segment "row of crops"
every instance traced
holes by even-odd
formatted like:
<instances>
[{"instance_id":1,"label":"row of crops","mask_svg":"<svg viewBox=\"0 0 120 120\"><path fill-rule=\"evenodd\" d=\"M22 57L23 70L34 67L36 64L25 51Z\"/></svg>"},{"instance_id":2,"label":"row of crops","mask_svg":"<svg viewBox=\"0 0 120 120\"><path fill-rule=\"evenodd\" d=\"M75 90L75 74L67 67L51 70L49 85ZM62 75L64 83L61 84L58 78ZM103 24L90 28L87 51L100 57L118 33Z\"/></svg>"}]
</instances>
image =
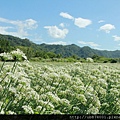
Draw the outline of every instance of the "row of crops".
<instances>
[{"instance_id":1,"label":"row of crops","mask_svg":"<svg viewBox=\"0 0 120 120\"><path fill-rule=\"evenodd\" d=\"M0 114L120 114L120 64L108 64L86 63L79 63L81 62L73 63L48 63L14 62L1 62L0 65Z\"/></svg>"}]
</instances>

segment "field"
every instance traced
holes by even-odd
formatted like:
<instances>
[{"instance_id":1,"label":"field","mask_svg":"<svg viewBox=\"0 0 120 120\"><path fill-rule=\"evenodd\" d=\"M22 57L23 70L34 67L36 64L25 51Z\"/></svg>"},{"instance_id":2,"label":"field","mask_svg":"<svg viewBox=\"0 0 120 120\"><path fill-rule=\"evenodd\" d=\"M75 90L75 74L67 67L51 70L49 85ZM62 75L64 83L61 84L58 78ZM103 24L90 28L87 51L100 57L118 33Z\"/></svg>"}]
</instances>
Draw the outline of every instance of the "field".
<instances>
[{"instance_id":1,"label":"field","mask_svg":"<svg viewBox=\"0 0 120 120\"><path fill-rule=\"evenodd\" d=\"M101 64L95 63L79 63L81 62L73 63L59 63L52 62L48 63L40 62L0 62L0 114L120 114L120 64L116 63L115 64L105 63Z\"/></svg>"}]
</instances>

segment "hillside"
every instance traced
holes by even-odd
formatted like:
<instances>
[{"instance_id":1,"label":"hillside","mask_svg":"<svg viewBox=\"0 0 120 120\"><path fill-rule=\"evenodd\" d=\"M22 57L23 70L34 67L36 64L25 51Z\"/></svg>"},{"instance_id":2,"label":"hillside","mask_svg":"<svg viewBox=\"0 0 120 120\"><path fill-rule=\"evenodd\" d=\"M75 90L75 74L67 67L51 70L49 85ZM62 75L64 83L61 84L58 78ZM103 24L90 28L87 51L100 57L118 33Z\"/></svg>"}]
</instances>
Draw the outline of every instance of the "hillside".
<instances>
[{"instance_id":1,"label":"hillside","mask_svg":"<svg viewBox=\"0 0 120 120\"><path fill-rule=\"evenodd\" d=\"M41 55L45 53L45 52L49 52L62 55L62 57L67 57L75 55L79 57L85 58L88 57L92 57L94 55L103 56L109 58L120 58L120 50L113 51L101 50L96 50L91 48L87 46L83 47L80 47L74 44L68 45L52 45L44 44L44 43L39 45L32 42L28 39L23 39L9 35L4 35L0 34L0 53L4 51L8 51L5 49L9 49L8 47L12 48L21 47L25 49L26 47L28 51L28 47L29 49L30 47L29 51L30 50L33 52L37 52L37 54L41 54Z\"/></svg>"},{"instance_id":2,"label":"hillside","mask_svg":"<svg viewBox=\"0 0 120 120\"><path fill-rule=\"evenodd\" d=\"M61 54L65 57L72 56L72 55L76 55L83 58L90 57L92 57L94 55L103 56L109 58L119 58L120 56L120 50L112 51L103 50L99 50L93 49L87 46L83 47L80 47L74 44L68 45L63 45L65 46L61 45L54 45L43 44L39 45L40 47L48 51L49 51L53 52L57 54Z\"/></svg>"}]
</instances>

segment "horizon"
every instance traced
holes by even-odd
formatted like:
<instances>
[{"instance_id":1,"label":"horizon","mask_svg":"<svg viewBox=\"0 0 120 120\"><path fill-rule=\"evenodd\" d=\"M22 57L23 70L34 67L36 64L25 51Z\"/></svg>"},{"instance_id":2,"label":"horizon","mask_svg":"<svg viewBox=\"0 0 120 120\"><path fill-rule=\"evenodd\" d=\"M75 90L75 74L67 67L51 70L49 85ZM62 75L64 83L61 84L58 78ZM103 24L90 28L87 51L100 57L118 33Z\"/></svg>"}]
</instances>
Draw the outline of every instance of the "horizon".
<instances>
[{"instance_id":1,"label":"horizon","mask_svg":"<svg viewBox=\"0 0 120 120\"><path fill-rule=\"evenodd\" d=\"M19 1L13 0L9 1L7 0L1 0L0 9L0 34L7 35L11 35L23 39L27 38L28 39L34 43L39 44L44 44L42 43L48 44L59 45L57 44L64 45L69 45L74 44L80 47L82 47L87 46L93 49L111 51L120 50L120 18L119 14L120 12L119 6L120 2L119 0L100 0L102 1L95 0L91 1L87 0L70 0L72 1L65 0L57 1L53 0L49 1L45 0L44 1L38 0L23 0Z\"/></svg>"}]
</instances>

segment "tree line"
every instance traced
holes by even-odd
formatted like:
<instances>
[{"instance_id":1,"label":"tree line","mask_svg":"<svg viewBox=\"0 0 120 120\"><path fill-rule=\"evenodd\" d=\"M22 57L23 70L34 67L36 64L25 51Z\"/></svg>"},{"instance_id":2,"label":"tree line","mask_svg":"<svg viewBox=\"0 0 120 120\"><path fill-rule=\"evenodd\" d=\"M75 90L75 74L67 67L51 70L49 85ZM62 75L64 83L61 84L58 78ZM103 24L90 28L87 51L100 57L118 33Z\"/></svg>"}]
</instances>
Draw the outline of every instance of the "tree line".
<instances>
[{"instance_id":1,"label":"tree line","mask_svg":"<svg viewBox=\"0 0 120 120\"><path fill-rule=\"evenodd\" d=\"M29 40L26 39L26 41L23 41L26 43L19 42L22 44L18 45L20 44L17 45L11 44L12 43L8 40L3 39L2 41L0 38L0 53L9 52L13 51L11 50L16 50L17 48L24 52L28 59L28 60L39 61L43 60L56 61L64 61L71 62L78 61L85 62L86 58L84 57L80 57L73 52L73 54L72 54L65 56L61 54L60 55L58 51L58 55L57 53L46 50L48 48L43 49L36 45L32 43L30 44ZM93 54L91 57L94 61L95 62L109 63L113 63L120 62L120 58L109 58L102 56L96 55L98 54ZM71 46L74 47L76 46Z\"/></svg>"}]
</instances>

